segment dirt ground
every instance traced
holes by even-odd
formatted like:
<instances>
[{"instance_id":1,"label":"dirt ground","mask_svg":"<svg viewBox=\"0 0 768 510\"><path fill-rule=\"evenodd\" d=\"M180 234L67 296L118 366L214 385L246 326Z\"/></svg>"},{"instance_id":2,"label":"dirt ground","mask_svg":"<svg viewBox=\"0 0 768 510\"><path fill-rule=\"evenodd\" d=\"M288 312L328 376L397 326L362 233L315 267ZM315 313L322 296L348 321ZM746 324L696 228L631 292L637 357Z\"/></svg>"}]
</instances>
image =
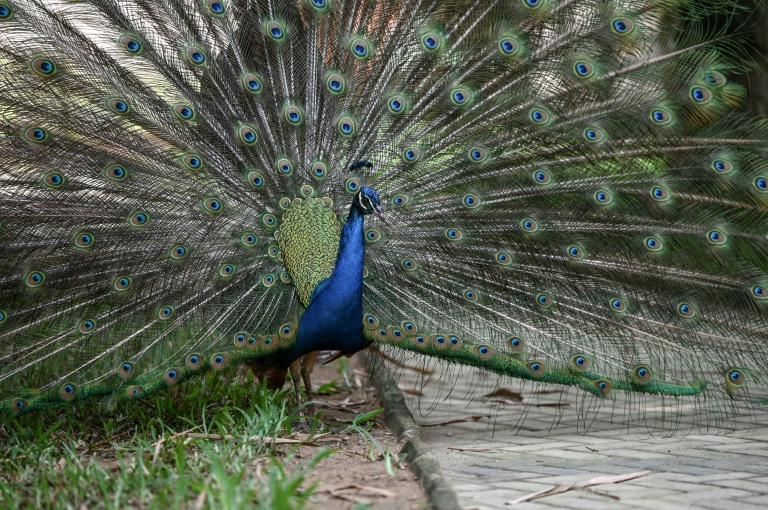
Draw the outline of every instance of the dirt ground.
<instances>
[{"instance_id":1,"label":"dirt ground","mask_svg":"<svg viewBox=\"0 0 768 510\"><path fill-rule=\"evenodd\" d=\"M428 508L426 495L419 481L407 467L407 460L400 463L391 458L396 473L392 476L388 474L384 458L378 451L370 452L370 442L364 440L357 431L344 434L332 433L328 442L321 442L322 446L338 449L332 456L324 460L309 479L310 483L319 482L308 508L328 510L360 508L385 509L423 509ZM332 431L338 431L360 414L383 407L376 397L375 390L367 380L360 360L353 358L349 361L349 378L354 388L351 394L346 392L346 384L340 372L338 362L316 367L312 376L313 387L318 388L335 382L337 387L345 389L322 395L316 395L315 400L322 403L317 409L324 411L323 421L329 425L339 423L339 427L334 426ZM389 445L389 451L395 459L403 445L386 426L384 413L373 418L377 426L367 427L382 447ZM317 453L317 446L301 446L298 453L303 458L309 458Z\"/></svg>"}]
</instances>

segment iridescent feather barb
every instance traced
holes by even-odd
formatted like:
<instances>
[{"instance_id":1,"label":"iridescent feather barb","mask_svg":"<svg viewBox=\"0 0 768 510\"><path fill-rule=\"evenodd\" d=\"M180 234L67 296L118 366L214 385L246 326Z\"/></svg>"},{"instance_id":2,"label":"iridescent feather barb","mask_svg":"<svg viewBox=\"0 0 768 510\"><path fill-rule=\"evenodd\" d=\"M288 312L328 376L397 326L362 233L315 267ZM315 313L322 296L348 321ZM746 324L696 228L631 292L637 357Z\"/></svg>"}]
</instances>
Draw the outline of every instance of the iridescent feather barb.
<instances>
[{"instance_id":1,"label":"iridescent feather barb","mask_svg":"<svg viewBox=\"0 0 768 510\"><path fill-rule=\"evenodd\" d=\"M636 395L633 420L645 421L651 395L688 397L701 423L725 426L765 397L768 356L768 201L767 124L739 113L746 91L730 78L745 71L738 40L701 22L726 3L579 0L451 1L279 1L85 2L0 0L0 250L0 413L19 414L99 397L109 410L209 371L244 363L279 387L288 370L308 384L313 363L372 346L391 357L427 356L524 380L572 386L603 403L623 392Z\"/></svg>"}]
</instances>

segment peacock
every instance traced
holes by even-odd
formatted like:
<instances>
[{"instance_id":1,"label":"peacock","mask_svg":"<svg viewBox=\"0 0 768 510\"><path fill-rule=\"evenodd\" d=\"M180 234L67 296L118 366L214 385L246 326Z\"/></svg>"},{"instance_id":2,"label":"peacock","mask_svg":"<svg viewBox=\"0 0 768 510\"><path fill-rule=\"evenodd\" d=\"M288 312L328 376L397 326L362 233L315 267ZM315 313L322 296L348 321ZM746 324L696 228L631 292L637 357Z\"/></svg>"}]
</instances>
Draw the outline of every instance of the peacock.
<instances>
[{"instance_id":1,"label":"peacock","mask_svg":"<svg viewBox=\"0 0 768 510\"><path fill-rule=\"evenodd\" d=\"M727 31L732 4L689 0L115 0L0 0L0 414L13 416L97 399L109 411L212 371L246 366L278 388L290 372L297 392L302 378L311 398L312 365L366 349L397 360L421 355L519 380L573 387L601 403L628 393L639 415L654 396L696 403L691 409L705 419L722 424L765 403L768 368L768 124L743 112L747 89L736 80L749 69L743 40Z\"/></svg>"}]
</instances>

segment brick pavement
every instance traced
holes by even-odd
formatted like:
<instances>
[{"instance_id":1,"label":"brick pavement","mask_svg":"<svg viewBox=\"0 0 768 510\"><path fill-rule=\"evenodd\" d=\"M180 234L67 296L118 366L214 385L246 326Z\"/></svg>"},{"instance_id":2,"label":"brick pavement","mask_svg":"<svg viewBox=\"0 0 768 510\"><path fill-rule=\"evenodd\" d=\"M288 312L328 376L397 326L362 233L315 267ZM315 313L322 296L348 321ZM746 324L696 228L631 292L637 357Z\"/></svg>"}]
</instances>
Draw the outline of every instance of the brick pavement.
<instances>
[{"instance_id":1,"label":"brick pavement","mask_svg":"<svg viewBox=\"0 0 768 510\"><path fill-rule=\"evenodd\" d=\"M461 505L469 509L549 509L558 508L599 510L620 508L662 510L682 508L723 509L768 509L768 410L758 412L750 419L740 419L740 423L751 423L750 430L702 433L691 425L691 401L644 399L645 423L659 423L663 411L680 410L684 417L678 432L672 434L663 426L650 432L639 420L625 419L627 410L634 409L638 401L619 397L612 406L570 389L566 397L557 387L540 385L534 386L495 378L471 368L435 367L438 371L429 377L409 370L400 378L400 388L416 388L424 393L421 398L406 394L406 400L416 421L421 424L421 439L430 445L442 468L444 476L457 494ZM619 499L577 490L509 507L504 502L559 484L583 483L596 476L625 474L648 469L652 473L648 476L617 484L597 486L596 490ZM483 396L498 386L520 392L526 405L493 403ZM430 427L423 426L472 415L490 415L478 421ZM486 451L455 451L448 447L490 449Z\"/></svg>"}]
</instances>

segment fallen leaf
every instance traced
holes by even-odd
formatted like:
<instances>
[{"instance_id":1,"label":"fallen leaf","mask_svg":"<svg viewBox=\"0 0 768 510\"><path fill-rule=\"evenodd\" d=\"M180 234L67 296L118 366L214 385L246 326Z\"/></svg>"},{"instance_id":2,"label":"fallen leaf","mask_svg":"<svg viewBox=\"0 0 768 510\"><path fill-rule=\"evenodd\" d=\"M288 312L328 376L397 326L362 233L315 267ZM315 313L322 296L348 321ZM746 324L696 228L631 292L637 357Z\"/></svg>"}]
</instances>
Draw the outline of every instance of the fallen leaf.
<instances>
[{"instance_id":1,"label":"fallen leaf","mask_svg":"<svg viewBox=\"0 0 768 510\"><path fill-rule=\"evenodd\" d=\"M358 491L388 498L397 496L394 492L385 489L374 487L355 484L351 484L349 485L327 489L318 492L327 492L333 495L338 495L345 491Z\"/></svg>"},{"instance_id":2,"label":"fallen leaf","mask_svg":"<svg viewBox=\"0 0 768 510\"><path fill-rule=\"evenodd\" d=\"M483 396L485 397L483 398L503 397L506 399L522 402L523 401L523 397L520 393L516 392L512 392L511 390L504 388L497 388L497 389Z\"/></svg>"},{"instance_id":3,"label":"fallen leaf","mask_svg":"<svg viewBox=\"0 0 768 510\"><path fill-rule=\"evenodd\" d=\"M650 474L649 470L642 471L628 474L596 477L589 480L584 487L588 487L596 485L618 483L646 476Z\"/></svg>"},{"instance_id":4,"label":"fallen leaf","mask_svg":"<svg viewBox=\"0 0 768 510\"><path fill-rule=\"evenodd\" d=\"M490 418L490 415L474 415L463 418L445 421L443 422L424 424L420 424L420 427L430 427L441 426L458 423L471 422L475 422L484 418Z\"/></svg>"},{"instance_id":5,"label":"fallen leaf","mask_svg":"<svg viewBox=\"0 0 768 510\"><path fill-rule=\"evenodd\" d=\"M404 384L398 384L397 387L401 392L411 395L419 396L423 396L423 393L419 390L406 387Z\"/></svg>"},{"instance_id":6,"label":"fallen leaf","mask_svg":"<svg viewBox=\"0 0 768 510\"><path fill-rule=\"evenodd\" d=\"M584 484L566 485L559 485L530 494L505 503L507 505L513 505L573 490L584 491L618 500L621 498L611 494L595 491L587 488L596 485L619 483L648 475L651 471L647 471L636 472L628 474L596 477L591 479Z\"/></svg>"},{"instance_id":7,"label":"fallen leaf","mask_svg":"<svg viewBox=\"0 0 768 510\"><path fill-rule=\"evenodd\" d=\"M516 504L544 497L562 493L566 492L573 489L573 486L563 485L558 485L550 488L539 491L516 499L505 503L507 505L516 505Z\"/></svg>"}]
</instances>

